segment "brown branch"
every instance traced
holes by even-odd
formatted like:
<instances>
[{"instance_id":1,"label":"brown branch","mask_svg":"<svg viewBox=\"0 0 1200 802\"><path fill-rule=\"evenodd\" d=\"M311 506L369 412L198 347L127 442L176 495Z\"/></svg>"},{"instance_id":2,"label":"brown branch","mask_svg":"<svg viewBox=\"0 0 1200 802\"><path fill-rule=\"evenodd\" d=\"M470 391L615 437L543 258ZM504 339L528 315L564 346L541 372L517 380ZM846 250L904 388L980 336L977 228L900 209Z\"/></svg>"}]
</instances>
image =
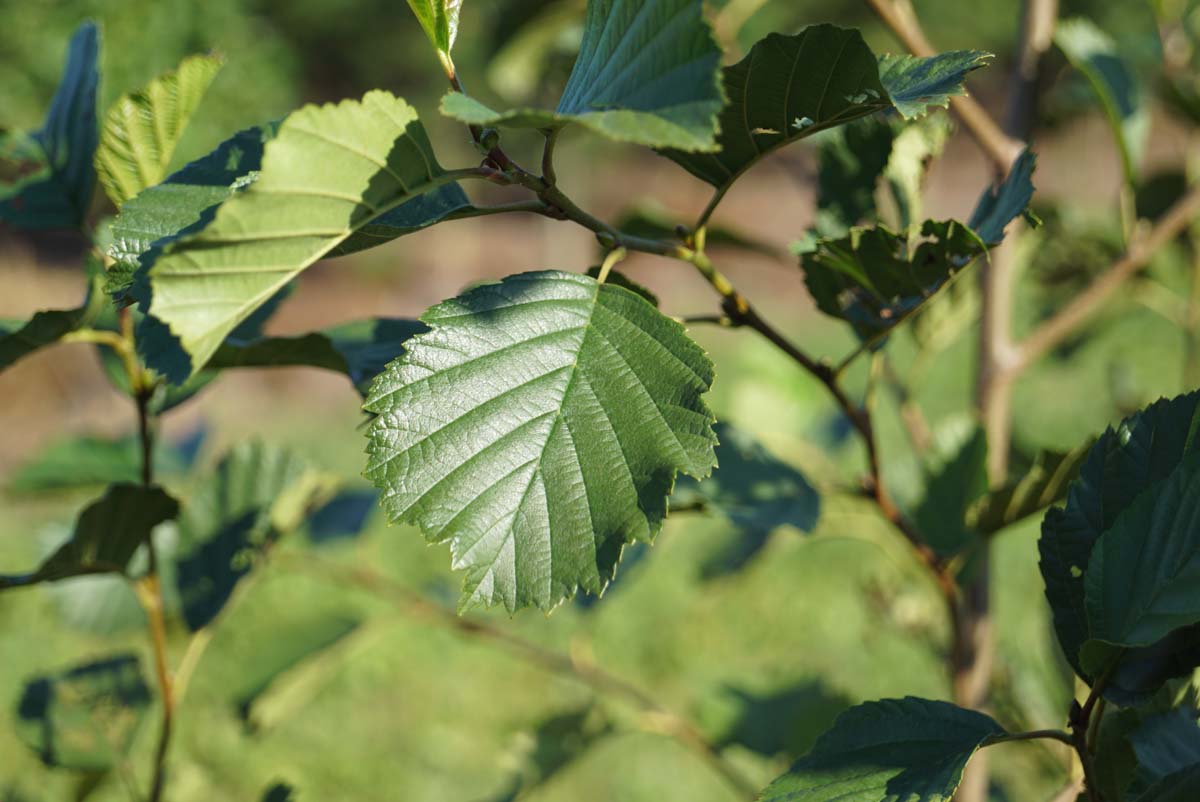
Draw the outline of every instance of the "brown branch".
<instances>
[{"instance_id":1,"label":"brown branch","mask_svg":"<svg viewBox=\"0 0 1200 802\"><path fill-rule=\"evenodd\" d=\"M1018 347L1017 358L1011 369L1015 372L1019 372L1060 344L1096 313L1105 302L1121 287L1124 282L1143 268L1158 251L1178 236L1200 213L1200 185L1196 185L1163 216L1148 235L1135 241L1127 254L1112 265L1069 304L1036 328Z\"/></svg>"},{"instance_id":2,"label":"brown branch","mask_svg":"<svg viewBox=\"0 0 1200 802\"><path fill-rule=\"evenodd\" d=\"M296 560L279 553L291 565L300 570L358 588L388 599L409 612L465 635L499 645L545 671L577 680L599 692L622 698L651 716L657 729L681 742L728 782L741 795L748 799L757 798L759 786L723 757L714 745L689 721L665 707L646 691L594 664L561 654L506 630L475 619L465 618L383 575L365 568L344 566L306 554Z\"/></svg>"},{"instance_id":3,"label":"brown branch","mask_svg":"<svg viewBox=\"0 0 1200 802\"><path fill-rule=\"evenodd\" d=\"M999 175L1006 175L1011 166L1025 146L1004 132L979 103L969 96L957 96L950 99L951 107L971 135L984 151ZM928 40L908 0L866 0L867 4L913 55L926 58L935 55L936 51Z\"/></svg>"}]
</instances>

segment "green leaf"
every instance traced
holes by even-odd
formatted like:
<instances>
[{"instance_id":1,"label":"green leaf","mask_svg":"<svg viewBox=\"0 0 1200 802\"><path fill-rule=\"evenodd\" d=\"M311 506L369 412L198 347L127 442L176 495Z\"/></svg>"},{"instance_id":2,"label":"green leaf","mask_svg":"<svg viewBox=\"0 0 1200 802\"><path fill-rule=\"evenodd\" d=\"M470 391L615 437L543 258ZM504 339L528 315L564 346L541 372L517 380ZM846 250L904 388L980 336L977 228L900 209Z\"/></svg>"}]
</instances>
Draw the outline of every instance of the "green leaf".
<instances>
[{"instance_id":1,"label":"green leaf","mask_svg":"<svg viewBox=\"0 0 1200 802\"><path fill-rule=\"evenodd\" d=\"M296 802L296 798L295 789L290 785L283 782L276 782L267 788L262 797L262 802Z\"/></svg>"},{"instance_id":2,"label":"green leaf","mask_svg":"<svg viewBox=\"0 0 1200 802\"><path fill-rule=\"evenodd\" d=\"M694 154L673 150L661 151L697 177L724 192L739 176L773 150L826 129L889 108L891 104L879 79L875 56L863 41L858 31L818 24L790 37L774 33L757 43L743 60L721 71L727 102L720 113L717 152Z\"/></svg>"},{"instance_id":3,"label":"green leaf","mask_svg":"<svg viewBox=\"0 0 1200 802\"><path fill-rule=\"evenodd\" d=\"M969 73L985 66L993 56L989 53L973 50L949 51L926 59L909 55L896 55L886 54L879 57L879 78L896 108L904 118L911 119L924 115L930 106L947 108L951 97L965 95L964 81Z\"/></svg>"},{"instance_id":4,"label":"green leaf","mask_svg":"<svg viewBox=\"0 0 1200 802\"><path fill-rule=\"evenodd\" d=\"M613 724L600 707L592 705L568 712L551 715L532 726L521 741L525 749L515 757L519 767L508 788L500 794L491 798L491 802L516 802L529 796L538 788L543 787L585 754L598 742L614 731Z\"/></svg>"},{"instance_id":5,"label":"green leaf","mask_svg":"<svg viewBox=\"0 0 1200 802\"><path fill-rule=\"evenodd\" d=\"M38 312L27 322L10 323L6 321L0 321L0 370L9 367L21 359L42 348L61 341L74 332L93 325L102 313L106 299L100 288L97 280L93 279L89 286L87 297L79 308L68 310L51 310Z\"/></svg>"},{"instance_id":6,"label":"green leaf","mask_svg":"<svg viewBox=\"0 0 1200 802\"><path fill-rule=\"evenodd\" d=\"M16 728L18 736L47 766L87 771L104 771L114 768L129 749L151 701L150 691L143 677L137 656L122 655L76 667L58 674L39 677L27 682L16 710Z\"/></svg>"},{"instance_id":7,"label":"green leaf","mask_svg":"<svg viewBox=\"0 0 1200 802\"><path fill-rule=\"evenodd\" d=\"M782 525L790 525L804 532L812 532L819 518L820 497L802 473L774 456L748 432L719 422L713 428L720 442L715 451L718 466L711 476L700 481L685 477L680 480L671 499L671 507L701 507L714 509L724 515L737 526L761 532L769 532Z\"/></svg>"},{"instance_id":8,"label":"green leaf","mask_svg":"<svg viewBox=\"0 0 1200 802\"><path fill-rule=\"evenodd\" d=\"M1137 169L1144 151L1150 124L1150 117L1142 102L1142 93L1132 69L1122 58L1113 39L1088 19L1078 17L1060 21L1055 29L1054 41L1073 67L1085 76L1103 108L1118 146L1126 182L1133 186L1137 179Z\"/></svg>"},{"instance_id":9,"label":"green leaf","mask_svg":"<svg viewBox=\"0 0 1200 802\"><path fill-rule=\"evenodd\" d=\"M117 482L136 482L140 476L141 454L138 438L109 439L91 436L65 438L55 441L28 461L20 465L10 474L6 488L9 492L22 493L71 490ZM155 474L160 475L184 468L184 458L176 448L159 446L155 454Z\"/></svg>"},{"instance_id":10,"label":"green leaf","mask_svg":"<svg viewBox=\"0 0 1200 802\"><path fill-rule=\"evenodd\" d=\"M876 216L875 192L878 181L888 164L895 136L892 126L882 119L868 118L834 131L818 147L818 193L819 203L816 225L817 234L822 237L844 237L851 227Z\"/></svg>"},{"instance_id":11,"label":"green leaf","mask_svg":"<svg viewBox=\"0 0 1200 802\"><path fill-rule=\"evenodd\" d=\"M1035 190L1031 180L1036 167L1036 155L1026 148L1014 163L1005 179L997 188L985 190L968 223L969 227L977 233L980 239L990 247L1000 243L1004 237L1005 228L1016 218L1026 213Z\"/></svg>"},{"instance_id":12,"label":"green leaf","mask_svg":"<svg viewBox=\"0 0 1200 802\"><path fill-rule=\"evenodd\" d=\"M976 426L956 451L931 471L925 486L925 494L913 513L914 524L931 547L941 556L953 556L967 546L975 536L975 532L967 525L967 512L971 505L988 491L987 462L988 446L985 432Z\"/></svg>"},{"instance_id":13,"label":"green leaf","mask_svg":"<svg viewBox=\"0 0 1200 802\"><path fill-rule=\"evenodd\" d=\"M238 444L195 489L178 522L177 585L186 624L193 631L203 628L217 616L242 578L254 568L262 553L280 536L295 530L323 490L321 477L291 452L253 442Z\"/></svg>"},{"instance_id":14,"label":"green leaf","mask_svg":"<svg viewBox=\"0 0 1200 802\"><path fill-rule=\"evenodd\" d=\"M113 203L118 207L147 188L161 182L184 130L223 63L221 57L206 55L187 57L175 71L160 76L143 89L121 96L108 111L95 156L95 167L101 183Z\"/></svg>"},{"instance_id":15,"label":"green leaf","mask_svg":"<svg viewBox=\"0 0 1200 802\"><path fill-rule=\"evenodd\" d=\"M350 254L378 246L461 214L470 213L474 208L459 183L443 184L410 200L393 209L380 215L361 227L347 239L328 253L325 258Z\"/></svg>"},{"instance_id":16,"label":"green leaf","mask_svg":"<svg viewBox=\"0 0 1200 802\"><path fill-rule=\"evenodd\" d=\"M1005 732L991 717L946 703L908 697L862 704L843 713L809 753L763 791L760 802L834 802L838 800L903 800L907 802L944 802L951 799L960 782L964 767L977 749Z\"/></svg>"},{"instance_id":17,"label":"green leaf","mask_svg":"<svg viewBox=\"0 0 1200 802\"><path fill-rule=\"evenodd\" d=\"M923 305L960 270L986 251L984 244L970 229L955 221L932 221L926 221L915 241L895 233L883 225L853 229L844 238L819 240L814 252L803 257L806 285L821 311L850 323L861 339L868 341L880 338Z\"/></svg>"},{"instance_id":18,"label":"green leaf","mask_svg":"<svg viewBox=\"0 0 1200 802\"><path fill-rule=\"evenodd\" d=\"M436 50L444 54L449 54L457 35L459 16L463 0L408 0L409 5Z\"/></svg>"},{"instance_id":19,"label":"green leaf","mask_svg":"<svg viewBox=\"0 0 1200 802\"><path fill-rule=\"evenodd\" d=\"M968 523L974 530L983 534L995 533L1037 513L1065 498L1069 484L1077 478L1089 450L1094 443L1094 439L1069 452L1044 451L1038 454L1033 465L1021 479L989 493L973 505L968 515Z\"/></svg>"},{"instance_id":20,"label":"green leaf","mask_svg":"<svg viewBox=\"0 0 1200 802\"><path fill-rule=\"evenodd\" d=\"M168 244L147 272L151 293L148 314L167 326L188 357L164 347L162 338L146 348L151 365L177 384L202 367L236 327L308 266L327 255L376 218L424 192L452 182L452 176L442 170L413 108L385 91L371 91L360 101L344 101L338 105L307 106L290 115L265 147L261 172L250 186L221 205L211 223L201 231Z\"/></svg>"},{"instance_id":21,"label":"green leaf","mask_svg":"<svg viewBox=\"0 0 1200 802\"><path fill-rule=\"evenodd\" d=\"M461 93L451 92L442 99L441 113L471 125L518 128L559 128L573 121L612 139L657 147L669 147L687 151L716 150L717 118L723 103L720 81L720 50L703 16L701 0L589 0L581 50L555 112L529 108L498 112Z\"/></svg>"},{"instance_id":22,"label":"green leaf","mask_svg":"<svg viewBox=\"0 0 1200 802\"><path fill-rule=\"evenodd\" d=\"M1039 543L1040 565L1060 645L1075 671L1086 680L1095 676L1080 663L1080 649L1090 635L1084 581L1098 541L1136 497L1167 479L1187 454L1200 450L1200 443L1190 437L1200 406L1200 391L1170 400L1161 400L1106 431L1094 444L1068 493L1065 507L1047 510ZM1128 650L1108 685L1105 697L1124 703L1144 698L1170 677L1178 675L1197 652L1194 640L1174 635L1146 649Z\"/></svg>"},{"instance_id":23,"label":"green leaf","mask_svg":"<svg viewBox=\"0 0 1200 802\"><path fill-rule=\"evenodd\" d=\"M1090 637L1080 653L1084 668L1098 674L1107 666L1088 662L1095 641L1126 647L1148 647L1177 629L1200 623L1200 510L1200 453L1188 454L1166 481L1139 495L1100 537L1092 552L1085 577L1085 598ZM1099 649L1102 660L1111 650Z\"/></svg>"},{"instance_id":24,"label":"green leaf","mask_svg":"<svg viewBox=\"0 0 1200 802\"><path fill-rule=\"evenodd\" d=\"M42 128L31 134L8 135L0 144L0 161L17 160L21 174L17 181L0 183L0 221L21 229L76 228L83 222L91 200L95 179L92 161L98 138L96 110L96 95L99 76L97 65L100 43L99 30L94 22L81 23L70 41L65 69Z\"/></svg>"},{"instance_id":25,"label":"green leaf","mask_svg":"<svg viewBox=\"0 0 1200 802\"><path fill-rule=\"evenodd\" d=\"M104 496L91 504L80 514L71 538L61 546L35 571L28 574L0 576L0 589L30 585L93 573L124 572L137 549L148 541L152 530L160 524L175 517L178 512L178 503L161 488L124 483L110 485Z\"/></svg>"},{"instance_id":26,"label":"green leaf","mask_svg":"<svg viewBox=\"0 0 1200 802\"><path fill-rule=\"evenodd\" d=\"M212 369L305 366L320 368L345 374L363 395L371 382L389 362L401 355L408 339L428 329L421 322L404 319L380 318L351 323L336 327L326 332L289 337L263 337L245 340L230 336L217 352L209 364Z\"/></svg>"},{"instance_id":27,"label":"green leaf","mask_svg":"<svg viewBox=\"0 0 1200 802\"><path fill-rule=\"evenodd\" d=\"M450 541L454 567L467 570L460 609L503 602L510 611L532 605L549 610L581 588L598 595L612 578L624 545L637 540L650 541L661 526L676 471L703 478L714 466L712 416L702 399L713 378L711 363L680 327L632 291L574 274L550 271L522 274L478 287L428 310L422 318L433 330L410 340L405 354L376 379L364 408L379 415L369 429L367 477L383 490L382 502L391 519L417 523L431 542Z\"/></svg>"},{"instance_id":28,"label":"green leaf","mask_svg":"<svg viewBox=\"0 0 1200 802\"><path fill-rule=\"evenodd\" d=\"M1193 765L1165 777L1157 782L1134 800L1134 802L1193 802L1200 794L1200 765Z\"/></svg>"},{"instance_id":29,"label":"green leaf","mask_svg":"<svg viewBox=\"0 0 1200 802\"><path fill-rule=\"evenodd\" d=\"M953 125L947 114L931 114L905 126L895 136L885 173L897 206L900 227L905 229L923 218L925 180L930 162L942 153L953 130Z\"/></svg>"},{"instance_id":30,"label":"green leaf","mask_svg":"<svg viewBox=\"0 0 1200 802\"><path fill-rule=\"evenodd\" d=\"M684 220L652 200L640 200L623 210L613 225L624 234L649 239L678 240L680 226L684 225ZM733 227L710 223L706 228L705 238L706 248L729 248L776 258L785 256L780 248Z\"/></svg>"},{"instance_id":31,"label":"green leaf","mask_svg":"<svg viewBox=\"0 0 1200 802\"><path fill-rule=\"evenodd\" d=\"M1141 798L1154 785L1181 770L1200 765L1200 724L1195 710L1181 707L1159 714L1147 716L1130 736L1129 741L1137 758L1136 775L1129 789L1131 798Z\"/></svg>"}]
</instances>

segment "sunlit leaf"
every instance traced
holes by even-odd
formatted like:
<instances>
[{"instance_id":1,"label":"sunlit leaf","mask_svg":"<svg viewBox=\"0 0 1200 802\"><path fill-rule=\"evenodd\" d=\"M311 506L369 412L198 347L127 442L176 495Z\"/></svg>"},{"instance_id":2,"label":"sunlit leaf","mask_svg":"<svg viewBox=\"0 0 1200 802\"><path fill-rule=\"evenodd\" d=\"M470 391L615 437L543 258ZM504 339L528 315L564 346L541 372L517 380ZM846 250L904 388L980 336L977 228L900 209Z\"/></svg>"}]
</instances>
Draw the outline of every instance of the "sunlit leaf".
<instances>
[{"instance_id":1,"label":"sunlit leaf","mask_svg":"<svg viewBox=\"0 0 1200 802\"><path fill-rule=\"evenodd\" d=\"M909 119L923 115L930 106L947 107L951 97L967 94L963 83L969 73L986 65L993 55L981 51L963 50L948 52L925 58L908 55L884 55L879 58L879 77L895 107L904 117Z\"/></svg>"},{"instance_id":2,"label":"sunlit leaf","mask_svg":"<svg viewBox=\"0 0 1200 802\"><path fill-rule=\"evenodd\" d=\"M457 36L459 16L463 0L408 0L409 5L436 50L443 53L449 53Z\"/></svg>"}]
</instances>

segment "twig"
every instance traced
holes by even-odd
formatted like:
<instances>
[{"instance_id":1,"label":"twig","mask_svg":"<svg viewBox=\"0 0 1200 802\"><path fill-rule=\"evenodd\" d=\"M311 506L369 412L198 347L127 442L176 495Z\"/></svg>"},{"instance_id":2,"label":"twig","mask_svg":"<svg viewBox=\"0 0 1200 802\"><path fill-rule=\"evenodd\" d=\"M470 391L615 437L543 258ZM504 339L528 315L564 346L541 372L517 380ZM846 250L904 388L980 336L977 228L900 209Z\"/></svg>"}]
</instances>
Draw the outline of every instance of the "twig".
<instances>
[{"instance_id":1,"label":"twig","mask_svg":"<svg viewBox=\"0 0 1200 802\"><path fill-rule=\"evenodd\" d=\"M571 658L507 631L478 620L461 617L452 610L431 602L419 593L401 585L378 573L364 568L347 567L305 554L302 558L292 560L291 555L278 554L276 558L283 558L299 570L359 588L388 599L412 613L468 636L495 643L546 671L580 681L598 692L620 697L652 716L662 730L682 743L702 759L744 797L751 800L758 795L759 786L726 760L692 723L666 708L643 689L591 663Z\"/></svg>"}]
</instances>

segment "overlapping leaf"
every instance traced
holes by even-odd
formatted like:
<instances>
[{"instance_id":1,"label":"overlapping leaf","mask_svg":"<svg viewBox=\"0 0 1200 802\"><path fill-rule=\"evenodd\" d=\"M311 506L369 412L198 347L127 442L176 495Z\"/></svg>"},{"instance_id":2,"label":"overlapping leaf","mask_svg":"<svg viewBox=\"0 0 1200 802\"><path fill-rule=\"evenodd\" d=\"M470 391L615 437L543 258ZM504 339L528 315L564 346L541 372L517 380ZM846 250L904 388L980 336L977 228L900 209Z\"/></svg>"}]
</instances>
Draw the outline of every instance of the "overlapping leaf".
<instances>
[{"instance_id":1,"label":"overlapping leaf","mask_svg":"<svg viewBox=\"0 0 1200 802\"><path fill-rule=\"evenodd\" d=\"M1012 166L1007 177L999 186L985 191L981 197L968 223L969 227L977 233L980 239L990 247L1000 243L1004 237L1005 230L1009 223L1026 213L1035 190L1032 179L1036 166L1036 155L1027 148Z\"/></svg>"},{"instance_id":2,"label":"overlapping leaf","mask_svg":"<svg viewBox=\"0 0 1200 802\"><path fill-rule=\"evenodd\" d=\"M1166 712L1147 716L1129 736L1129 742L1137 758L1137 766L1134 778L1129 788L1128 798L1139 799L1155 785L1170 776L1189 767L1200 766L1200 723L1195 710L1188 707L1180 707Z\"/></svg>"},{"instance_id":3,"label":"overlapping leaf","mask_svg":"<svg viewBox=\"0 0 1200 802\"><path fill-rule=\"evenodd\" d=\"M989 493L973 506L968 515L968 521L972 528L983 534L995 533L1037 513L1065 498L1069 484L1077 478L1083 463L1094 441L1089 442L1069 452L1040 452L1029 471L1018 480Z\"/></svg>"},{"instance_id":4,"label":"overlapping leaf","mask_svg":"<svg viewBox=\"0 0 1200 802\"><path fill-rule=\"evenodd\" d=\"M101 183L111 200L118 207L147 188L161 182L184 130L222 64L219 57L202 55L186 58L176 70L159 77L142 89L122 96L108 111L95 157L95 165Z\"/></svg>"},{"instance_id":5,"label":"overlapping leaf","mask_svg":"<svg viewBox=\"0 0 1200 802\"><path fill-rule=\"evenodd\" d=\"M589 0L581 50L557 108L553 112L529 108L498 112L461 93L451 93L442 98L442 113L472 125L524 128L558 128L574 121L613 139L657 147L670 147L690 152L712 150L716 147L717 119L723 100L719 76L721 52L703 18L701 0Z\"/></svg>"},{"instance_id":6,"label":"overlapping leaf","mask_svg":"<svg viewBox=\"0 0 1200 802\"><path fill-rule=\"evenodd\" d=\"M75 228L85 219L95 182L92 160L98 139L96 100L100 35L95 22L84 22L76 31L69 44L65 70L42 128L30 134L11 133L0 137L0 161L15 164L16 181L0 182L0 221L24 229Z\"/></svg>"},{"instance_id":7,"label":"overlapping leaf","mask_svg":"<svg viewBox=\"0 0 1200 802\"><path fill-rule=\"evenodd\" d=\"M818 189L819 205L815 232L822 237L844 237L850 228L875 215L875 189L889 162L896 134L889 122L870 117L831 133L818 149Z\"/></svg>"},{"instance_id":8,"label":"overlapping leaf","mask_svg":"<svg viewBox=\"0 0 1200 802\"><path fill-rule=\"evenodd\" d=\"M124 572L137 549L147 542L153 529L160 524L175 517L178 512L178 503L160 488L121 483L112 485L103 497L89 505L79 516L72 536L33 572L27 574L0 576L0 589L30 585L93 573Z\"/></svg>"},{"instance_id":9,"label":"overlapping leaf","mask_svg":"<svg viewBox=\"0 0 1200 802\"><path fill-rule=\"evenodd\" d=\"M926 59L909 55L884 55L879 58L879 77L893 103L902 116L910 119L924 114L930 106L947 107L951 97L966 94L963 83L968 73L985 66L992 56L982 51L966 50L947 52Z\"/></svg>"},{"instance_id":10,"label":"overlapping leaf","mask_svg":"<svg viewBox=\"0 0 1200 802\"><path fill-rule=\"evenodd\" d=\"M51 310L36 312L29 321L9 323L0 320L0 370L7 368L19 360L40 349L61 341L70 334L95 322L103 310L105 298L97 283L94 279L84 302L79 308L68 310Z\"/></svg>"},{"instance_id":11,"label":"overlapping leaf","mask_svg":"<svg viewBox=\"0 0 1200 802\"><path fill-rule=\"evenodd\" d=\"M431 542L450 542L455 566L466 571L461 608L502 602L510 610L529 605L550 609L580 588L598 594L611 579L623 547L634 540L650 540L660 528L676 471L702 478L714 467L712 417L701 397L712 383L712 364L681 328L634 292L575 274L544 272L519 275L473 289L428 311L422 318L433 330L409 341L406 352L374 382L365 408L378 415L369 430L367 477L383 490L382 503L392 519L416 522Z\"/></svg>"},{"instance_id":12,"label":"overlapping leaf","mask_svg":"<svg viewBox=\"0 0 1200 802\"><path fill-rule=\"evenodd\" d=\"M967 512L971 505L986 493L988 485L987 468L988 445L984 431L976 427L957 449L932 470L927 481L923 498L914 511L913 521L924 538L937 553L944 556L951 556L962 550L974 538L975 531L967 524Z\"/></svg>"},{"instance_id":13,"label":"overlapping leaf","mask_svg":"<svg viewBox=\"0 0 1200 802\"><path fill-rule=\"evenodd\" d=\"M979 747L1006 732L990 717L946 703L908 697L862 704L843 713L809 753L761 793L760 802L834 802L838 800L904 800L908 802L942 802L951 799L960 782L965 765Z\"/></svg>"},{"instance_id":14,"label":"overlapping leaf","mask_svg":"<svg viewBox=\"0 0 1200 802\"><path fill-rule=\"evenodd\" d=\"M374 219L425 192L452 181L437 162L413 108L386 92L373 90L360 101L345 101L337 105L308 106L290 115L265 147L261 172L250 186L221 205L212 221L199 232L168 244L149 269L149 315L169 328L188 358L184 359L163 344L167 331L146 349L153 367L179 383L203 366L235 327L313 262L331 253Z\"/></svg>"}]
</instances>

